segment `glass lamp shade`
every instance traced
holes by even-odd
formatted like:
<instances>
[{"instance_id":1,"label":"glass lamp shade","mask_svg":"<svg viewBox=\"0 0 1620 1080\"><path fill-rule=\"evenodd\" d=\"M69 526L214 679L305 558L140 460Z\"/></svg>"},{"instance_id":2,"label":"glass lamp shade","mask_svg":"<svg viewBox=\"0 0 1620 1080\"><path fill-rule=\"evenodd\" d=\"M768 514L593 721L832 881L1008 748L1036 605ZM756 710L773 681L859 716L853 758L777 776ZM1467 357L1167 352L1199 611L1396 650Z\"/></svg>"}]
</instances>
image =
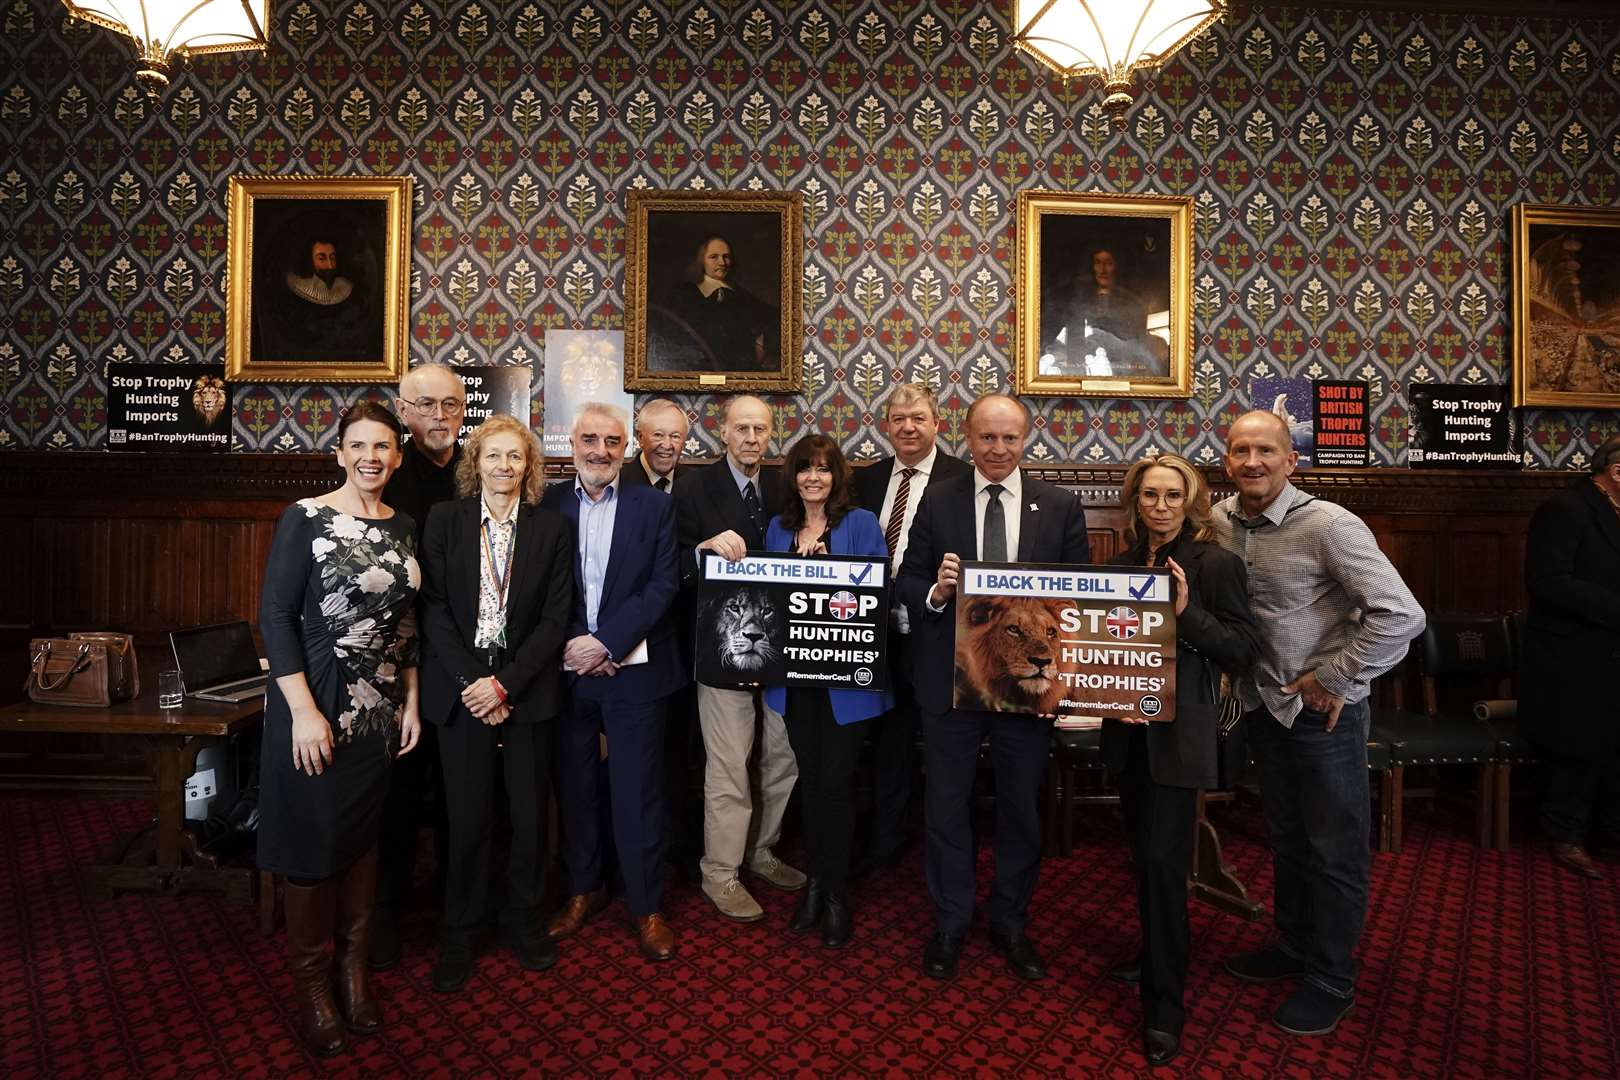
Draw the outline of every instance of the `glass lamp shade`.
<instances>
[{"instance_id":1,"label":"glass lamp shade","mask_svg":"<svg viewBox=\"0 0 1620 1080\"><path fill-rule=\"evenodd\" d=\"M1129 83L1134 70L1158 65L1222 16L1226 0L1013 0L1014 44L1065 76L1101 76L1107 96L1103 105L1121 125L1130 102Z\"/></svg>"},{"instance_id":2,"label":"glass lamp shade","mask_svg":"<svg viewBox=\"0 0 1620 1080\"><path fill-rule=\"evenodd\" d=\"M265 47L267 42L269 0L62 0L72 16L133 38L137 52L137 79L154 97L168 86L170 61L174 55L196 55Z\"/></svg>"}]
</instances>

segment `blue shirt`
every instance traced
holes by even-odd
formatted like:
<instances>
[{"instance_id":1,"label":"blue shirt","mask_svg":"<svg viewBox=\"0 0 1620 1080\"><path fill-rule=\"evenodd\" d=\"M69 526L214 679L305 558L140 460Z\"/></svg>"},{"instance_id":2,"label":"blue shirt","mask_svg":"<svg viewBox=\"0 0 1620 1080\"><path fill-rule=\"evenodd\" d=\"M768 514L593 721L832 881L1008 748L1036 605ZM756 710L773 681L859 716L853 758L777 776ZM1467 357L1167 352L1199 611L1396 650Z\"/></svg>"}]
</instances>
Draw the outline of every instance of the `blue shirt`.
<instances>
[{"instance_id":1,"label":"blue shirt","mask_svg":"<svg viewBox=\"0 0 1620 1080\"><path fill-rule=\"evenodd\" d=\"M744 496L746 503L745 488L752 487L759 506L763 508L762 490L759 485L759 473L757 469L753 476L748 476L741 471L735 461L727 454L725 459L738 487L739 495Z\"/></svg>"},{"instance_id":2,"label":"blue shirt","mask_svg":"<svg viewBox=\"0 0 1620 1080\"><path fill-rule=\"evenodd\" d=\"M614 529L618 502L616 490L617 481L608 485L594 502L577 478L574 490L579 500L578 553L584 586L587 627L593 634L597 629L599 611Z\"/></svg>"}]
</instances>

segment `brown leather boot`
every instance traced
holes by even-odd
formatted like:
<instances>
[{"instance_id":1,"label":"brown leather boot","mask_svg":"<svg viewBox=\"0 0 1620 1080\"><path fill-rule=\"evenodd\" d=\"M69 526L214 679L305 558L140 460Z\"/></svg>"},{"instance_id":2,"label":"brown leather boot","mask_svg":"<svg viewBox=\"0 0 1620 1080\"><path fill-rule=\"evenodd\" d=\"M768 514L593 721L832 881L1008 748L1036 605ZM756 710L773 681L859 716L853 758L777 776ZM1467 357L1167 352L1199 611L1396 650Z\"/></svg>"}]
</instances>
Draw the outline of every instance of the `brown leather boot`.
<instances>
[{"instance_id":1,"label":"brown leather boot","mask_svg":"<svg viewBox=\"0 0 1620 1080\"><path fill-rule=\"evenodd\" d=\"M380 1005L370 992L368 970L368 940L373 909L377 871L377 849L373 847L350 866L341 877L337 913L335 963L335 976L337 996L348 1030L358 1034L370 1034L381 1030L384 1022Z\"/></svg>"},{"instance_id":2,"label":"brown leather boot","mask_svg":"<svg viewBox=\"0 0 1620 1080\"><path fill-rule=\"evenodd\" d=\"M336 880L327 880L311 887L286 883L284 898L288 949L288 966L292 976L299 1034L316 1054L329 1057L346 1048L346 1036L334 997L327 946L332 941L337 903L338 886Z\"/></svg>"}]
</instances>

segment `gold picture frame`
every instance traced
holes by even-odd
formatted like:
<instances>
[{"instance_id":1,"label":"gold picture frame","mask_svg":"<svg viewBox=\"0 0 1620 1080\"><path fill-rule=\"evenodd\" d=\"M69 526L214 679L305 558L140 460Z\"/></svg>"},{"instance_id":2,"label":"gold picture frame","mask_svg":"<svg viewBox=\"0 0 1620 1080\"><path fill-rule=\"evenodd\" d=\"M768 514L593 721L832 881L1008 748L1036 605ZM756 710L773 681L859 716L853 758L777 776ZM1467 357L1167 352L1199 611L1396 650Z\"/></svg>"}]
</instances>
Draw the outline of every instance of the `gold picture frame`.
<instances>
[{"instance_id":1,"label":"gold picture frame","mask_svg":"<svg viewBox=\"0 0 1620 1080\"><path fill-rule=\"evenodd\" d=\"M1189 197L1034 191L1019 192L1017 201L1015 386L1020 394L1121 398L1186 398L1190 395L1192 370L1191 284L1193 200ZM1044 259L1048 250L1062 257Z\"/></svg>"},{"instance_id":2,"label":"gold picture frame","mask_svg":"<svg viewBox=\"0 0 1620 1080\"><path fill-rule=\"evenodd\" d=\"M793 393L802 389L803 332L802 299L803 256L802 195L784 192L710 192L630 191L628 201L624 386L626 390Z\"/></svg>"},{"instance_id":3,"label":"gold picture frame","mask_svg":"<svg viewBox=\"0 0 1620 1080\"><path fill-rule=\"evenodd\" d=\"M1620 210L1541 204L1518 204L1512 210L1513 406L1589 409L1620 409Z\"/></svg>"},{"instance_id":4,"label":"gold picture frame","mask_svg":"<svg viewBox=\"0 0 1620 1080\"><path fill-rule=\"evenodd\" d=\"M228 190L228 245L226 377L230 381L357 383L396 382L407 369L411 177L232 176Z\"/></svg>"}]
</instances>

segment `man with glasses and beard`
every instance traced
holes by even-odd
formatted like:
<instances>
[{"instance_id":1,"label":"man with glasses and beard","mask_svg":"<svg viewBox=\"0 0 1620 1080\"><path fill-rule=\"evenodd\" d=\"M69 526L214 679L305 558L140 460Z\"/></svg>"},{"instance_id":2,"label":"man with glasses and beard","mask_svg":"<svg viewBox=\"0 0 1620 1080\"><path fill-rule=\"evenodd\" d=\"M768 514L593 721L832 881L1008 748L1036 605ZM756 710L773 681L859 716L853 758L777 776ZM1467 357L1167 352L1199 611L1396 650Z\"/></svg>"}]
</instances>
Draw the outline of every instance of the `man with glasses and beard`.
<instances>
[{"instance_id":1,"label":"man with glasses and beard","mask_svg":"<svg viewBox=\"0 0 1620 1080\"><path fill-rule=\"evenodd\" d=\"M402 957L397 921L409 898L414 878L417 830L424 819L432 823L435 843L435 892L441 890L449 851L444 786L436 726L425 723L417 750L396 763L382 815L376 904L368 958L372 970L388 970ZM402 461L383 493L387 505L410 515L416 526L416 550L420 551L430 508L456 497L456 473L461 454L457 440L464 421L466 389L459 376L447 365L430 363L412 368L401 381L394 408L411 435L401 451Z\"/></svg>"}]
</instances>

